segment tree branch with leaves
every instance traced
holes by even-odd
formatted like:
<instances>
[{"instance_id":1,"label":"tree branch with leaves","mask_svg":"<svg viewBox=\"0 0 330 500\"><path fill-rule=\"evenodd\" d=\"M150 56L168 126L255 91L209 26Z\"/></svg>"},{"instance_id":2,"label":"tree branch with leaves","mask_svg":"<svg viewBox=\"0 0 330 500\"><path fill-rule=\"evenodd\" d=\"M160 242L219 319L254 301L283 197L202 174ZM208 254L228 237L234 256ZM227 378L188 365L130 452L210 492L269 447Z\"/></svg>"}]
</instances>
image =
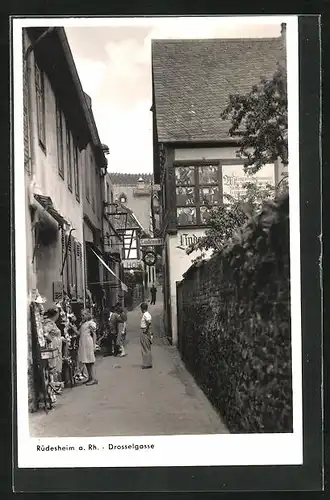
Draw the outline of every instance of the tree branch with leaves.
<instances>
[{"instance_id":1,"label":"tree branch with leaves","mask_svg":"<svg viewBox=\"0 0 330 500\"><path fill-rule=\"evenodd\" d=\"M206 226L205 235L196 242L187 248L186 253L190 254L195 251L200 251L201 253L195 261L202 260L205 256L205 251L212 250L215 252L220 252L228 242L235 232L261 209L264 201L273 199L275 195L275 188L270 184L261 187L256 181L250 180L243 185L245 191L242 195L235 197L227 194L223 194L225 203L217 206L208 206L208 212L206 216Z\"/></svg>"},{"instance_id":2,"label":"tree branch with leaves","mask_svg":"<svg viewBox=\"0 0 330 500\"><path fill-rule=\"evenodd\" d=\"M249 93L243 95L237 94L230 95L228 105L222 114L222 119L231 121L229 132L230 137L239 139L240 145L238 155L246 160L245 167L245 172L256 173L266 164L273 163L279 158L284 165L288 165L288 119L287 96L287 80L286 69L278 64L272 78L268 80L262 78L259 85L254 85Z\"/></svg>"}]
</instances>

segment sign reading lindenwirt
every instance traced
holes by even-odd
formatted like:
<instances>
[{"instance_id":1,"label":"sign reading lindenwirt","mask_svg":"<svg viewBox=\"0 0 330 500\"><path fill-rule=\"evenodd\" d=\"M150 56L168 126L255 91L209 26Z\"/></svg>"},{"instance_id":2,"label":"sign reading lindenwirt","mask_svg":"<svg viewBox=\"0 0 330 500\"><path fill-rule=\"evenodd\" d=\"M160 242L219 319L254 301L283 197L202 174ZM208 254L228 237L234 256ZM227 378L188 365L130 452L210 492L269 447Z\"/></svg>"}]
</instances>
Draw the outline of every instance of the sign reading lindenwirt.
<instances>
[{"instance_id":1,"label":"sign reading lindenwirt","mask_svg":"<svg viewBox=\"0 0 330 500\"><path fill-rule=\"evenodd\" d=\"M140 239L140 245L143 246L162 246L163 244L163 239L161 238L144 238Z\"/></svg>"},{"instance_id":2,"label":"sign reading lindenwirt","mask_svg":"<svg viewBox=\"0 0 330 500\"><path fill-rule=\"evenodd\" d=\"M201 238L204 235L198 236L195 234L191 233L182 233L178 234L178 244L179 248L187 249L190 245L197 243Z\"/></svg>"}]
</instances>

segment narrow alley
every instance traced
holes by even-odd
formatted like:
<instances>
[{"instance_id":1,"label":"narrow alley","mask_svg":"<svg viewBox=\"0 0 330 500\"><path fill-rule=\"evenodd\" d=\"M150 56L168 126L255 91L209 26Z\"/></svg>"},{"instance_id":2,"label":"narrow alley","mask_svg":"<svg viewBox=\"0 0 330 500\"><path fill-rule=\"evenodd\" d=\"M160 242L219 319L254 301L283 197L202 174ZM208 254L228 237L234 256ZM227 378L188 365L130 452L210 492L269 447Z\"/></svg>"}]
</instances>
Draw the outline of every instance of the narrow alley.
<instances>
[{"instance_id":1,"label":"narrow alley","mask_svg":"<svg viewBox=\"0 0 330 500\"><path fill-rule=\"evenodd\" d=\"M154 366L152 370L142 370L139 337L140 310L137 308L128 313L127 350L128 355L123 358L97 357L96 368L98 385L87 387L83 385L68 389L59 397L56 406L47 414L42 411L30 415L30 434L34 437L73 437L130 435L135 436L144 435L199 434L224 433L228 432L218 415L184 366L175 347L169 346L163 337L161 324L162 304L161 300L149 308L153 318L154 341L153 346L153 360Z\"/></svg>"}]
</instances>

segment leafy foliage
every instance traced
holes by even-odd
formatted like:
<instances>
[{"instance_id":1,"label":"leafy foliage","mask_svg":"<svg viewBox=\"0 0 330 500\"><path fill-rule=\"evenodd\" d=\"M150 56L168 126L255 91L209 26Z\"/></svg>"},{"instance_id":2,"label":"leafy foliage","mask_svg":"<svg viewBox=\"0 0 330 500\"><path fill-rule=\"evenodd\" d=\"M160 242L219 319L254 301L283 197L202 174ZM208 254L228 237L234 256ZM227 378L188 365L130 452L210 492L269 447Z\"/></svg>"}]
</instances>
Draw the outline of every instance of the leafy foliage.
<instances>
[{"instance_id":1,"label":"leafy foliage","mask_svg":"<svg viewBox=\"0 0 330 500\"><path fill-rule=\"evenodd\" d=\"M230 95L228 107L222 112L222 119L231 120L229 135L239 139L240 143L239 156L247 160L245 170L254 173L261 169L263 165L275 162L279 157L284 165L288 165L288 122L287 99L287 82L286 69L279 65L270 80L262 79L259 85L253 86L252 90L244 95L236 94Z\"/></svg>"},{"instance_id":2,"label":"leafy foliage","mask_svg":"<svg viewBox=\"0 0 330 500\"><path fill-rule=\"evenodd\" d=\"M178 344L183 360L206 394L225 420L230 432L292 432L291 332L290 323L289 227L289 200L287 192L273 202L265 203L261 211L249 219L222 249L207 262L190 268L178 289Z\"/></svg>"},{"instance_id":3,"label":"leafy foliage","mask_svg":"<svg viewBox=\"0 0 330 500\"><path fill-rule=\"evenodd\" d=\"M245 191L244 195L236 198L229 195L223 195L227 202L222 205L216 206L210 206L206 218L207 228L204 235L201 239L187 248L186 252L189 254L195 251L199 250L203 253L199 256L199 261L205 254L205 250L211 249L217 252L221 251L238 229L260 210L264 201L274 197L275 189L270 183L264 187L260 187L256 182L251 181L244 184Z\"/></svg>"}]
</instances>

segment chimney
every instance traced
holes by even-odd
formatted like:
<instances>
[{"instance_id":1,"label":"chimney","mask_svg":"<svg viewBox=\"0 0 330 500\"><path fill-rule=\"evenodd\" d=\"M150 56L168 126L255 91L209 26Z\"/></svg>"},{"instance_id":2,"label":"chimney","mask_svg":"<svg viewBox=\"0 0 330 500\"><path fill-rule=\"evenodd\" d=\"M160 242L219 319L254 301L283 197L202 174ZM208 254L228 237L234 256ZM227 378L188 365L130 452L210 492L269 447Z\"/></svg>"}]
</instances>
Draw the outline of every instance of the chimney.
<instances>
[{"instance_id":1,"label":"chimney","mask_svg":"<svg viewBox=\"0 0 330 500\"><path fill-rule=\"evenodd\" d=\"M145 183L144 184L144 180L142 176L138 178L137 184L138 188L143 188Z\"/></svg>"},{"instance_id":2,"label":"chimney","mask_svg":"<svg viewBox=\"0 0 330 500\"><path fill-rule=\"evenodd\" d=\"M109 155L110 154L110 150L108 146L105 144L101 144L102 150L105 155Z\"/></svg>"},{"instance_id":3,"label":"chimney","mask_svg":"<svg viewBox=\"0 0 330 500\"><path fill-rule=\"evenodd\" d=\"M284 42L286 39L286 23L281 23L281 36Z\"/></svg>"}]
</instances>

